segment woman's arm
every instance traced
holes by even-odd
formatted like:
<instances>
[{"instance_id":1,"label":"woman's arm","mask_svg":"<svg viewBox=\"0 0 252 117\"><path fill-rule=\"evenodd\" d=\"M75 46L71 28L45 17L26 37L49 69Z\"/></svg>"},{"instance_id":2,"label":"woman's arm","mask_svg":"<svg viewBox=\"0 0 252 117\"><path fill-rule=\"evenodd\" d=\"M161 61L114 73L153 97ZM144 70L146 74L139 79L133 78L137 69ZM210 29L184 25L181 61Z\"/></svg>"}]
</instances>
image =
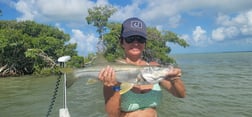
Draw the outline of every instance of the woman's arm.
<instances>
[{"instance_id":1,"label":"woman's arm","mask_svg":"<svg viewBox=\"0 0 252 117\"><path fill-rule=\"evenodd\" d=\"M121 85L115 79L115 71L109 66L100 71L100 72L98 76L99 80L101 80L102 81L104 86L103 87L103 92L105 103L105 109L109 117L119 117L120 113L120 99L121 95L120 95L119 91L114 91L113 88L115 86Z\"/></svg>"},{"instance_id":2,"label":"woman's arm","mask_svg":"<svg viewBox=\"0 0 252 117\"><path fill-rule=\"evenodd\" d=\"M109 117L119 117L121 111L120 110L120 100L121 96L119 92L120 91L114 91L112 87L105 86L103 87L103 91L105 102L105 109Z\"/></svg>"},{"instance_id":3,"label":"woman's arm","mask_svg":"<svg viewBox=\"0 0 252 117\"><path fill-rule=\"evenodd\" d=\"M161 85L175 96L180 98L184 98L186 95L185 87L183 81L181 79L181 70L178 68L173 68L172 71L171 70L167 76L168 77L160 82Z\"/></svg>"}]
</instances>

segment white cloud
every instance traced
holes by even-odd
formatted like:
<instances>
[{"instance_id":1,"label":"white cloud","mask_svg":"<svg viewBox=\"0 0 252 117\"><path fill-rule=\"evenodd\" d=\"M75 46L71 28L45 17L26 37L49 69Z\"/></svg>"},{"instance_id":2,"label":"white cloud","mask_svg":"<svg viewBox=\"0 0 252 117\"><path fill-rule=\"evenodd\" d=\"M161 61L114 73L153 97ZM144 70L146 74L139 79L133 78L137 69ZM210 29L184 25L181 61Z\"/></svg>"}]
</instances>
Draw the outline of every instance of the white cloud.
<instances>
[{"instance_id":1,"label":"white cloud","mask_svg":"<svg viewBox=\"0 0 252 117\"><path fill-rule=\"evenodd\" d=\"M161 0L158 2L150 0L149 1L143 0L135 0L132 4L128 4L124 6L117 6L115 7L119 10L110 18L114 21L122 21L130 17L138 17L142 19L148 24L156 26L157 25L162 25L166 27L167 26L174 28L177 27L181 19L181 18L180 14L178 14L176 4L171 1Z\"/></svg>"},{"instance_id":2,"label":"white cloud","mask_svg":"<svg viewBox=\"0 0 252 117\"><path fill-rule=\"evenodd\" d=\"M240 12L242 13L235 15L237 16L232 17L226 14L220 13L218 15L216 21L218 25L225 26L236 26L245 25L249 24L250 20L249 22L250 18L249 19L250 15L247 15L251 12L252 12L252 10L247 12Z\"/></svg>"},{"instance_id":3,"label":"white cloud","mask_svg":"<svg viewBox=\"0 0 252 117\"><path fill-rule=\"evenodd\" d=\"M236 15L232 17L225 14L219 14L216 21L219 26L220 24L220 27L218 27L212 31L212 39L218 41L224 40L227 39L234 39L235 37L242 36L251 36L252 28L252 10L250 10L246 12L241 12L241 13Z\"/></svg>"},{"instance_id":4,"label":"white cloud","mask_svg":"<svg viewBox=\"0 0 252 117\"><path fill-rule=\"evenodd\" d=\"M206 32L206 31L199 26L196 26L195 30L193 32L193 39L196 43L197 42L203 41L207 39Z\"/></svg>"},{"instance_id":5,"label":"white cloud","mask_svg":"<svg viewBox=\"0 0 252 117\"><path fill-rule=\"evenodd\" d=\"M232 22L230 22L230 18L231 20L230 16L223 14L219 13L216 19L216 23L219 25L226 26L232 25Z\"/></svg>"},{"instance_id":6,"label":"white cloud","mask_svg":"<svg viewBox=\"0 0 252 117\"><path fill-rule=\"evenodd\" d=\"M241 26L241 30L240 28L242 34L247 35L252 35L251 31L252 33L252 26L246 25Z\"/></svg>"},{"instance_id":7,"label":"white cloud","mask_svg":"<svg viewBox=\"0 0 252 117\"><path fill-rule=\"evenodd\" d=\"M212 31L212 39L217 41L221 41L225 39L228 39L233 38L237 36L238 36L239 32L239 29L235 28L237 27L231 26L229 27L220 27Z\"/></svg>"},{"instance_id":8,"label":"white cloud","mask_svg":"<svg viewBox=\"0 0 252 117\"><path fill-rule=\"evenodd\" d=\"M16 19L21 20L34 20L55 21L79 21L84 20L84 19L87 14L87 9L90 8L96 4L91 1L87 0L49 0L51 1L45 0L19 0L19 1L15 3L15 4L17 11L18 11L22 13L22 16L21 16ZM103 0L99 0L101 1Z\"/></svg>"},{"instance_id":9,"label":"white cloud","mask_svg":"<svg viewBox=\"0 0 252 117\"><path fill-rule=\"evenodd\" d=\"M178 7L177 9L178 4L177 4L178 2L177 1L167 0L160 0L157 2L158 1L148 0L146 3L146 8L142 11L142 15L144 18L145 19L152 19L150 20L161 18L172 16L176 15L178 12Z\"/></svg>"},{"instance_id":10,"label":"white cloud","mask_svg":"<svg viewBox=\"0 0 252 117\"><path fill-rule=\"evenodd\" d=\"M96 50L96 46L95 46L97 43L98 39L96 38L94 34L89 34L85 35L81 30L76 29L72 29L72 33L73 33L71 40L70 39L69 43L77 43L77 49L80 55L84 55L85 56L89 53L95 52Z\"/></svg>"},{"instance_id":11,"label":"white cloud","mask_svg":"<svg viewBox=\"0 0 252 117\"><path fill-rule=\"evenodd\" d=\"M15 6L17 10L18 11L22 13L23 15L21 17L17 18L18 21L29 20L33 20L36 14L37 14L36 11L31 10L33 6L32 4L34 3L30 2L32 3L28 3L24 1L20 1L16 3Z\"/></svg>"},{"instance_id":12,"label":"white cloud","mask_svg":"<svg viewBox=\"0 0 252 117\"><path fill-rule=\"evenodd\" d=\"M245 13L244 12L245 17L247 20L246 21L248 22L244 22L246 23L241 26L241 30L242 34L247 35L252 35L251 31L252 33L252 10L249 11Z\"/></svg>"},{"instance_id":13,"label":"white cloud","mask_svg":"<svg viewBox=\"0 0 252 117\"><path fill-rule=\"evenodd\" d=\"M224 28L222 27L220 28L218 28L212 31L212 39L219 41L226 39L225 38Z\"/></svg>"},{"instance_id":14,"label":"white cloud","mask_svg":"<svg viewBox=\"0 0 252 117\"><path fill-rule=\"evenodd\" d=\"M180 36L179 37L183 39L191 46L200 47L207 46L207 45L212 43L212 42L208 36L207 35L207 31L205 30L200 26L196 26L194 30L195 31L192 31L191 37L190 34L183 34Z\"/></svg>"},{"instance_id":15,"label":"white cloud","mask_svg":"<svg viewBox=\"0 0 252 117\"><path fill-rule=\"evenodd\" d=\"M130 17L138 17L142 18L139 16L143 13L139 12L142 10L139 7L139 5L142 3L137 2L140 0L137 0L132 3L132 4L124 6L113 6L116 7L118 11L111 17L112 20L117 21L122 21Z\"/></svg>"}]
</instances>

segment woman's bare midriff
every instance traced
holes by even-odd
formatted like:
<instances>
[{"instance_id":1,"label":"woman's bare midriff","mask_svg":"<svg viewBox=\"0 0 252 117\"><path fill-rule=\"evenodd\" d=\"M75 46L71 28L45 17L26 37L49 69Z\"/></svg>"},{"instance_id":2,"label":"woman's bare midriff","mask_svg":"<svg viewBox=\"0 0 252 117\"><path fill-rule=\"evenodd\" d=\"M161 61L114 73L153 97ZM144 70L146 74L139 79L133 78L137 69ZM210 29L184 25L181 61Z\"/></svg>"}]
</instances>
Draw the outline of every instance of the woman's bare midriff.
<instances>
[{"instance_id":1,"label":"woman's bare midriff","mask_svg":"<svg viewBox=\"0 0 252 117\"><path fill-rule=\"evenodd\" d=\"M155 109L153 108L147 108L143 110L139 110L130 112L121 112L121 113L120 117L157 117L157 113Z\"/></svg>"}]
</instances>

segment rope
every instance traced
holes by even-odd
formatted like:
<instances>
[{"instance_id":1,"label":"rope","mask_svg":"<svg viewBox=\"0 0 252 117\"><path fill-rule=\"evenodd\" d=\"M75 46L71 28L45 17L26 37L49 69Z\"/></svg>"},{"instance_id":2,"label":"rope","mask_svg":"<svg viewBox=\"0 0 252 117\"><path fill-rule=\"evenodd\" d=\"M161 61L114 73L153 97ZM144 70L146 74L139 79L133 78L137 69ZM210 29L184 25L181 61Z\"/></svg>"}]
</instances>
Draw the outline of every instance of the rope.
<instances>
[{"instance_id":1,"label":"rope","mask_svg":"<svg viewBox=\"0 0 252 117\"><path fill-rule=\"evenodd\" d=\"M53 95L51 99L51 104L50 102L49 108L47 112L46 117L50 117L49 116L53 108L56 98L60 83L60 81L62 73L59 73L56 83L56 85L54 90Z\"/></svg>"}]
</instances>

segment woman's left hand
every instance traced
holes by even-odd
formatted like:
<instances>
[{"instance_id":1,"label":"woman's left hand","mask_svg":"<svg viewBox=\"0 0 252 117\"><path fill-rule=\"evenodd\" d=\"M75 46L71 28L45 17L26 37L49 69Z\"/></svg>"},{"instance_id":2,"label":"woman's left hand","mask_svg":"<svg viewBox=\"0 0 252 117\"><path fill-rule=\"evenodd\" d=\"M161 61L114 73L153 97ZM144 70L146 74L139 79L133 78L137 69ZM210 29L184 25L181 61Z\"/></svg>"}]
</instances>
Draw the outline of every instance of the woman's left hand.
<instances>
[{"instance_id":1,"label":"woman's left hand","mask_svg":"<svg viewBox=\"0 0 252 117\"><path fill-rule=\"evenodd\" d=\"M177 97L184 98L186 94L185 87L183 81L182 82L181 77L182 73L180 68L173 68L169 71L168 72L165 79L160 82L161 85L175 96Z\"/></svg>"},{"instance_id":2,"label":"woman's left hand","mask_svg":"<svg viewBox=\"0 0 252 117\"><path fill-rule=\"evenodd\" d=\"M169 70L167 74L165 79L168 80L172 80L176 79L181 78L182 73L180 68L171 68L173 69Z\"/></svg>"}]
</instances>

